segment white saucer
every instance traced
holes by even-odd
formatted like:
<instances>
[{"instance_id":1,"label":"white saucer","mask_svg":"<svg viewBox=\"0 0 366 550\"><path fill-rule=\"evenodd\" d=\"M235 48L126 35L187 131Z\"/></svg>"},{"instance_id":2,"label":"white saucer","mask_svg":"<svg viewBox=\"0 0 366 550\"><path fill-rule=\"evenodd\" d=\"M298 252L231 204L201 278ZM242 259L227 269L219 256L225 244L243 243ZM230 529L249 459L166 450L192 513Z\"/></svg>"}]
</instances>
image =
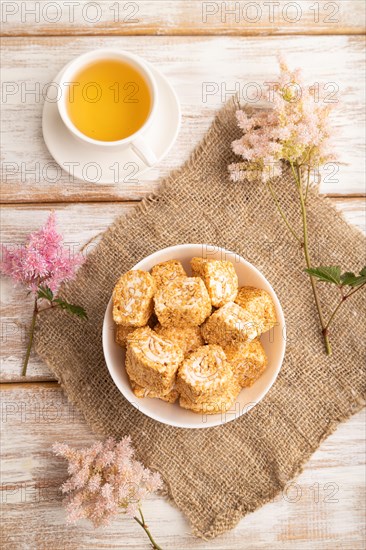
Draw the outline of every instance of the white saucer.
<instances>
[{"instance_id":1,"label":"white saucer","mask_svg":"<svg viewBox=\"0 0 366 550\"><path fill-rule=\"evenodd\" d=\"M132 149L128 144L118 148L102 149L98 146L81 142L71 134L64 124L60 116L56 102L45 101L43 110L42 127L44 140L50 153L63 170L69 173L72 179L82 180L91 183L102 183L106 184L127 183L132 184L138 182L138 177L150 168L143 161ZM151 147L157 158L157 162L161 161L167 154L176 140L181 125L181 113L179 101L175 91L163 74L154 67L149 65L157 83L159 95L156 117L152 124L146 131L144 137ZM53 82L58 82L65 68L57 76Z\"/></svg>"}]
</instances>

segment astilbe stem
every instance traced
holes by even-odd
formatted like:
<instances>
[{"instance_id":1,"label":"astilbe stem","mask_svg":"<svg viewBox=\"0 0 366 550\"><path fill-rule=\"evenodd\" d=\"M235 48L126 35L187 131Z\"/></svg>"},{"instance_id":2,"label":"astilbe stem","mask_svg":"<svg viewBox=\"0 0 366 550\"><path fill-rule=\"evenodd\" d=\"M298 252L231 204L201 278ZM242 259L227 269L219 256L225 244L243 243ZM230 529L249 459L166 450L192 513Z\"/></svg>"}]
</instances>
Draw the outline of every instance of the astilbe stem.
<instances>
[{"instance_id":1,"label":"astilbe stem","mask_svg":"<svg viewBox=\"0 0 366 550\"><path fill-rule=\"evenodd\" d=\"M37 296L35 299L33 312L31 324L29 334L29 339L27 348L21 376L26 376L27 368L29 360L32 347L35 328L36 321L38 313L38 301Z\"/></svg>"},{"instance_id":2,"label":"astilbe stem","mask_svg":"<svg viewBox=\"0 0 366 550\"><path fill-rule=\"evenodd\" d=\"M139 512L141 517L141 521L137 516L134 516L135 521L143 528L147 535L151 543L154 550L162 550L162 548L156 543L151 534L145 522L145 521L141 508L139 508Z\"/></svg>"},{"instance_id":3,"label":"astilbe stem","mask_svg":"<svg viewBox=\"0 0 366 550\"><path fill-rule=\"evenodd\" d=\"M305 260L308 269L312 268L309 250L308 230L307 223L307 214L305 201L303 193L300 168L296 164L296 172L294 166L291 162L291 168L295 178L299 194L300 202L303 231L303 248ZM328 327L325 322L318 294L316 280L312 275L309 275L316 306L321 326L324 343L327 355L331 355L332 353L331 345L329 340L328 331Z\"/></svg>"},{"instance_id":4,"label":"astilbe stem","mask_svg":"<svg viewBox=\"0 0 366 550\"><path fill-rule=\"evenodd\" d=\"M268 179L267 183L269 190L274 201L276 207L279 213L287 227L290 232L299 243L302 244L302 242L298 235L297 236L296 232L291 225L288 219L280 205L280 204L271 184L269 180Z\"/></svg>"},{"instance_id":5,"label":"astilbe stem","mask_svg":"<svg viewBox=\"0 0 366 550\"><path fill-rule=\"evenodd\" d=\"M346 300L366 285L366 283L363 283L363 284L352 290L346 294L342 296L342 298L334 310L329 319L326 325L325 329L328 331L330 326L334 319L337 313Z\"/></svg>"}]
</instances>

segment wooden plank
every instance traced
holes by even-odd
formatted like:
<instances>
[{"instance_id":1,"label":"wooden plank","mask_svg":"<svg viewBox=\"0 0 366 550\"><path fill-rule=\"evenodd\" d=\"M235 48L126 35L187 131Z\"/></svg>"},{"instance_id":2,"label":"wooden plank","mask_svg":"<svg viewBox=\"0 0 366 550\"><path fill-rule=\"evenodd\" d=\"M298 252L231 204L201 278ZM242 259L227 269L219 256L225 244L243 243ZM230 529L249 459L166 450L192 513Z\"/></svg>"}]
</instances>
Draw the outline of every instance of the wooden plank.
<instances>
[{"instance_id":1,"label":"wooden plank","mask_svg":"<svg viewBox=\"0 0 366 550\"><path fill-rule=\"evenodd\" d=\"M264 93L266 84L277 72L276 53L287 52L290 66L302 66L309 85L318 82L329 83L328 93L335 89L334 99L343 101L334 114L334 125L338 133L334 138L335 150L341 163L338 168L330 165L323 172L322 193L334 195L350 194L359 196L365 193L363 166L364 152L364 96L365 92L364 37L324 37L297 36L293 37L250 38L224 37L95 37L92 45L89 38L3 38L3 80L6 86L2 104L3 155L2 202L108 201L137 199L157 189L159 179L181 164L205 133L218 109L236 90L249 105L260 105L253 101L251 82L259 87L259 93ZM127 49L144 56L167 76L179 94L183 115L182 127L177 142L164 160L136 182L111 185L70 181L66 173L57 173L54 162L44 144L41 131L41 121L43 102L42 91L45 84L49 83L64 64L75 56L93 48L106 46Z\"/></svg>"},{"instance_id":2,"label":"wooden plank","mask_svg":"<svg viewBox=\"0 0 366 550\"><path fill-rule=\"evenodd\" d=\"M1 493L3 516L3 550L34 548L45 550L49 548L92 549L108 548L141 550L149 547L144 534L134 522L125 518L115 521L109 529L93 530L85 520L74 527L67 526L58 488L66 477L66 463L51 453L51 445L56 441L64 441L76 447L89 446L95 438L79 414L56 384L7 384L2 388L2 478ZM365 542L363 528L365 508L364 428L365 412L359 413L343 424L325 441L305 466L303 473L270 503L243 519L234 530L214 540L206 542L192 537L188 523L180 512L161 497L156 496L145 502L143 508L151 531L163 548L176 549L226 550L249 548L253 550L291 550L295 549L328 550L363 550Z\"/></svg>"},{"instance_id":3,"label":"wooden plank","mask_svg":"<svg viewBox=\"0 0 366 550\"><path fill-rule=\"evenodd\" d=\"M11 246L19 246L24 240L28 233L38 228L45 220L51 207L57 212L58 226L64 237L64 242L71 252L78 250L100 232L106 229L116 217L132 211L133 205L120 203L96 203L86 204L76 204L5 206L2 211L2 243ZM27 341L27 329L30 323L32 307L31 298L26 296L24 290L19 287L15 288L10 280L2 278L1 283L1 314L2 318L1 331L1 359L0 380L4 382L25 381L20 376L21 368ZM363 199L333 199L332 201L339 210L343 212L346 219L350 223L358 226L360 230L366 232L366 207ZM33 353L28 368L27 381L54 380L46 365ZM86 247L85 254L92 250L98 240L94 240Z\"/></svg>"},{"instance_id":4,"label":"wooden plank","mask_svg":"<svg viewBox=\"0 0 366 550\"><path fill-rule=\"evenodd\" d=\"M16 1L2 1L2 32L5 36L28 35L156 35L196 35L223 34L248 36L255 35L308 34L318 35L327 34L362 34L365 26L365 5L359 0L321 0L317 2L310 0L299 0L292 2L281 0L274 2L263 0L220 1L174 0L147 0L121 1L105 0L91 3L86 0L74 2L38 0Z\"/></svg>"}]
</instances>

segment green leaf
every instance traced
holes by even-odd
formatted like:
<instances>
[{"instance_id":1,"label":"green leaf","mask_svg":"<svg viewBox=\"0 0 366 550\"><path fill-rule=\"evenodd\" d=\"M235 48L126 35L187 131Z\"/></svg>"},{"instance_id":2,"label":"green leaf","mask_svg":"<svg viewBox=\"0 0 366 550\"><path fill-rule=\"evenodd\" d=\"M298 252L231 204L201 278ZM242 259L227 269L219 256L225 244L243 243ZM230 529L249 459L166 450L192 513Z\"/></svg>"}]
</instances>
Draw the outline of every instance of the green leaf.
<instances>
[{"instance_id":1,"label":"green leaf","mask_svg":"<svg viewBox=\"0 0 366 550\"><path fill-rule=\"evenodd\" d=\"M54 295L52 291L48 286L44 286L40 285L38 288L38 293L37 295L39 299L45 299L51 302L53 301Z\"/></svg>"},{"instance_id":2,"label":"green leaf","mask_svg":"<svg viewBox=\"0 0 366 550\"><path fill-rule=\"evenodd\" d=\"M344 286L350 285L351 287L354 283L356 279L357 281L357 276L352 272L345 272L345 273L341 275L341 284Z\"/></svg>"},{"instance_id":3,"label":"green leaf","mask_svg":"<svg viewBox=\"0 0 366 550\"><path fill-rule=\"evenodd\" d=\"M341 268L338 266L320 266L316 268L305 269L305 272L315 277L321 281L338 285L342 284L341 283Z\"/></svg>"},{"instance_id":4,"label":"green leaf","mask_svg":"<svg viewBox=\"0 0 366 550\"><path fill-rule=\"evenodd\" d=\"M80 306L68 303L60 298L58 298L53 302L57 304L61 307L61 309L65 310L74 315L82 319L88 319L87 314L84 308Z\"/></svg>"},{"instance_id":5,"label":"green leaf","mask_svg":"<svg viewBox=\"0 0 366 550\"><path fill-rule=\"evenodd\" d=\"M356 287L366 283L366 268L363 268L358 276L351 272L347 272L341 275L341 282L342 286L347 286Z\"/></svg>"}]
</instances>

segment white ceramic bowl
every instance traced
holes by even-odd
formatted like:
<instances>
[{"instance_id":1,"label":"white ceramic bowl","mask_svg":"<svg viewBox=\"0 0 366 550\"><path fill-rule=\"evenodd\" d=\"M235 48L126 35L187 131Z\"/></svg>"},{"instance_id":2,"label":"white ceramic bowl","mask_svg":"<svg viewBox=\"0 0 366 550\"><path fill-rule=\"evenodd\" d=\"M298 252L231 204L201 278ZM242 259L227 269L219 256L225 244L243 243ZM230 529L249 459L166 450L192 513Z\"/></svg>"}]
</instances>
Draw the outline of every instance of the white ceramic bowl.
<instances>
[{"instance_id":1,"label":"white ceramic bowl","mask_svg":"<svg viewBox=\"0 0 366 550\"><path fill-rule=\"evenodd\" d=\"M112 298L106 310L103 327L103 346L106 363L112 378L117 387L127 400L141 412L157 421L177 427L188 428L205 428L220 425L233 420L244 414L261 401L276 379L281 367L285 352L286 340L286 331L283 311L274 290L264 276L251 264L239 255L221 248L210 245L194 244L186 244L169 247L154 253L140 261L133 269L149 270L158 263L172 259L177 259L181 261L185 269L190 273L190 261L192 257L204 257L232 261L235 267L239 280L239 286L249 285L267 290L273 298L276 309L278 324L273 329L262 335L261 340L269 360L268 367L260 378L253 386L242 390L231 410L225 413L213 415L197 414L180 407L178 403L170 404L158 399L145 398L139 399L132 392L124 366L125 351L114 342L114 325L112 315Z\"/></svg>"}]
</instances>

